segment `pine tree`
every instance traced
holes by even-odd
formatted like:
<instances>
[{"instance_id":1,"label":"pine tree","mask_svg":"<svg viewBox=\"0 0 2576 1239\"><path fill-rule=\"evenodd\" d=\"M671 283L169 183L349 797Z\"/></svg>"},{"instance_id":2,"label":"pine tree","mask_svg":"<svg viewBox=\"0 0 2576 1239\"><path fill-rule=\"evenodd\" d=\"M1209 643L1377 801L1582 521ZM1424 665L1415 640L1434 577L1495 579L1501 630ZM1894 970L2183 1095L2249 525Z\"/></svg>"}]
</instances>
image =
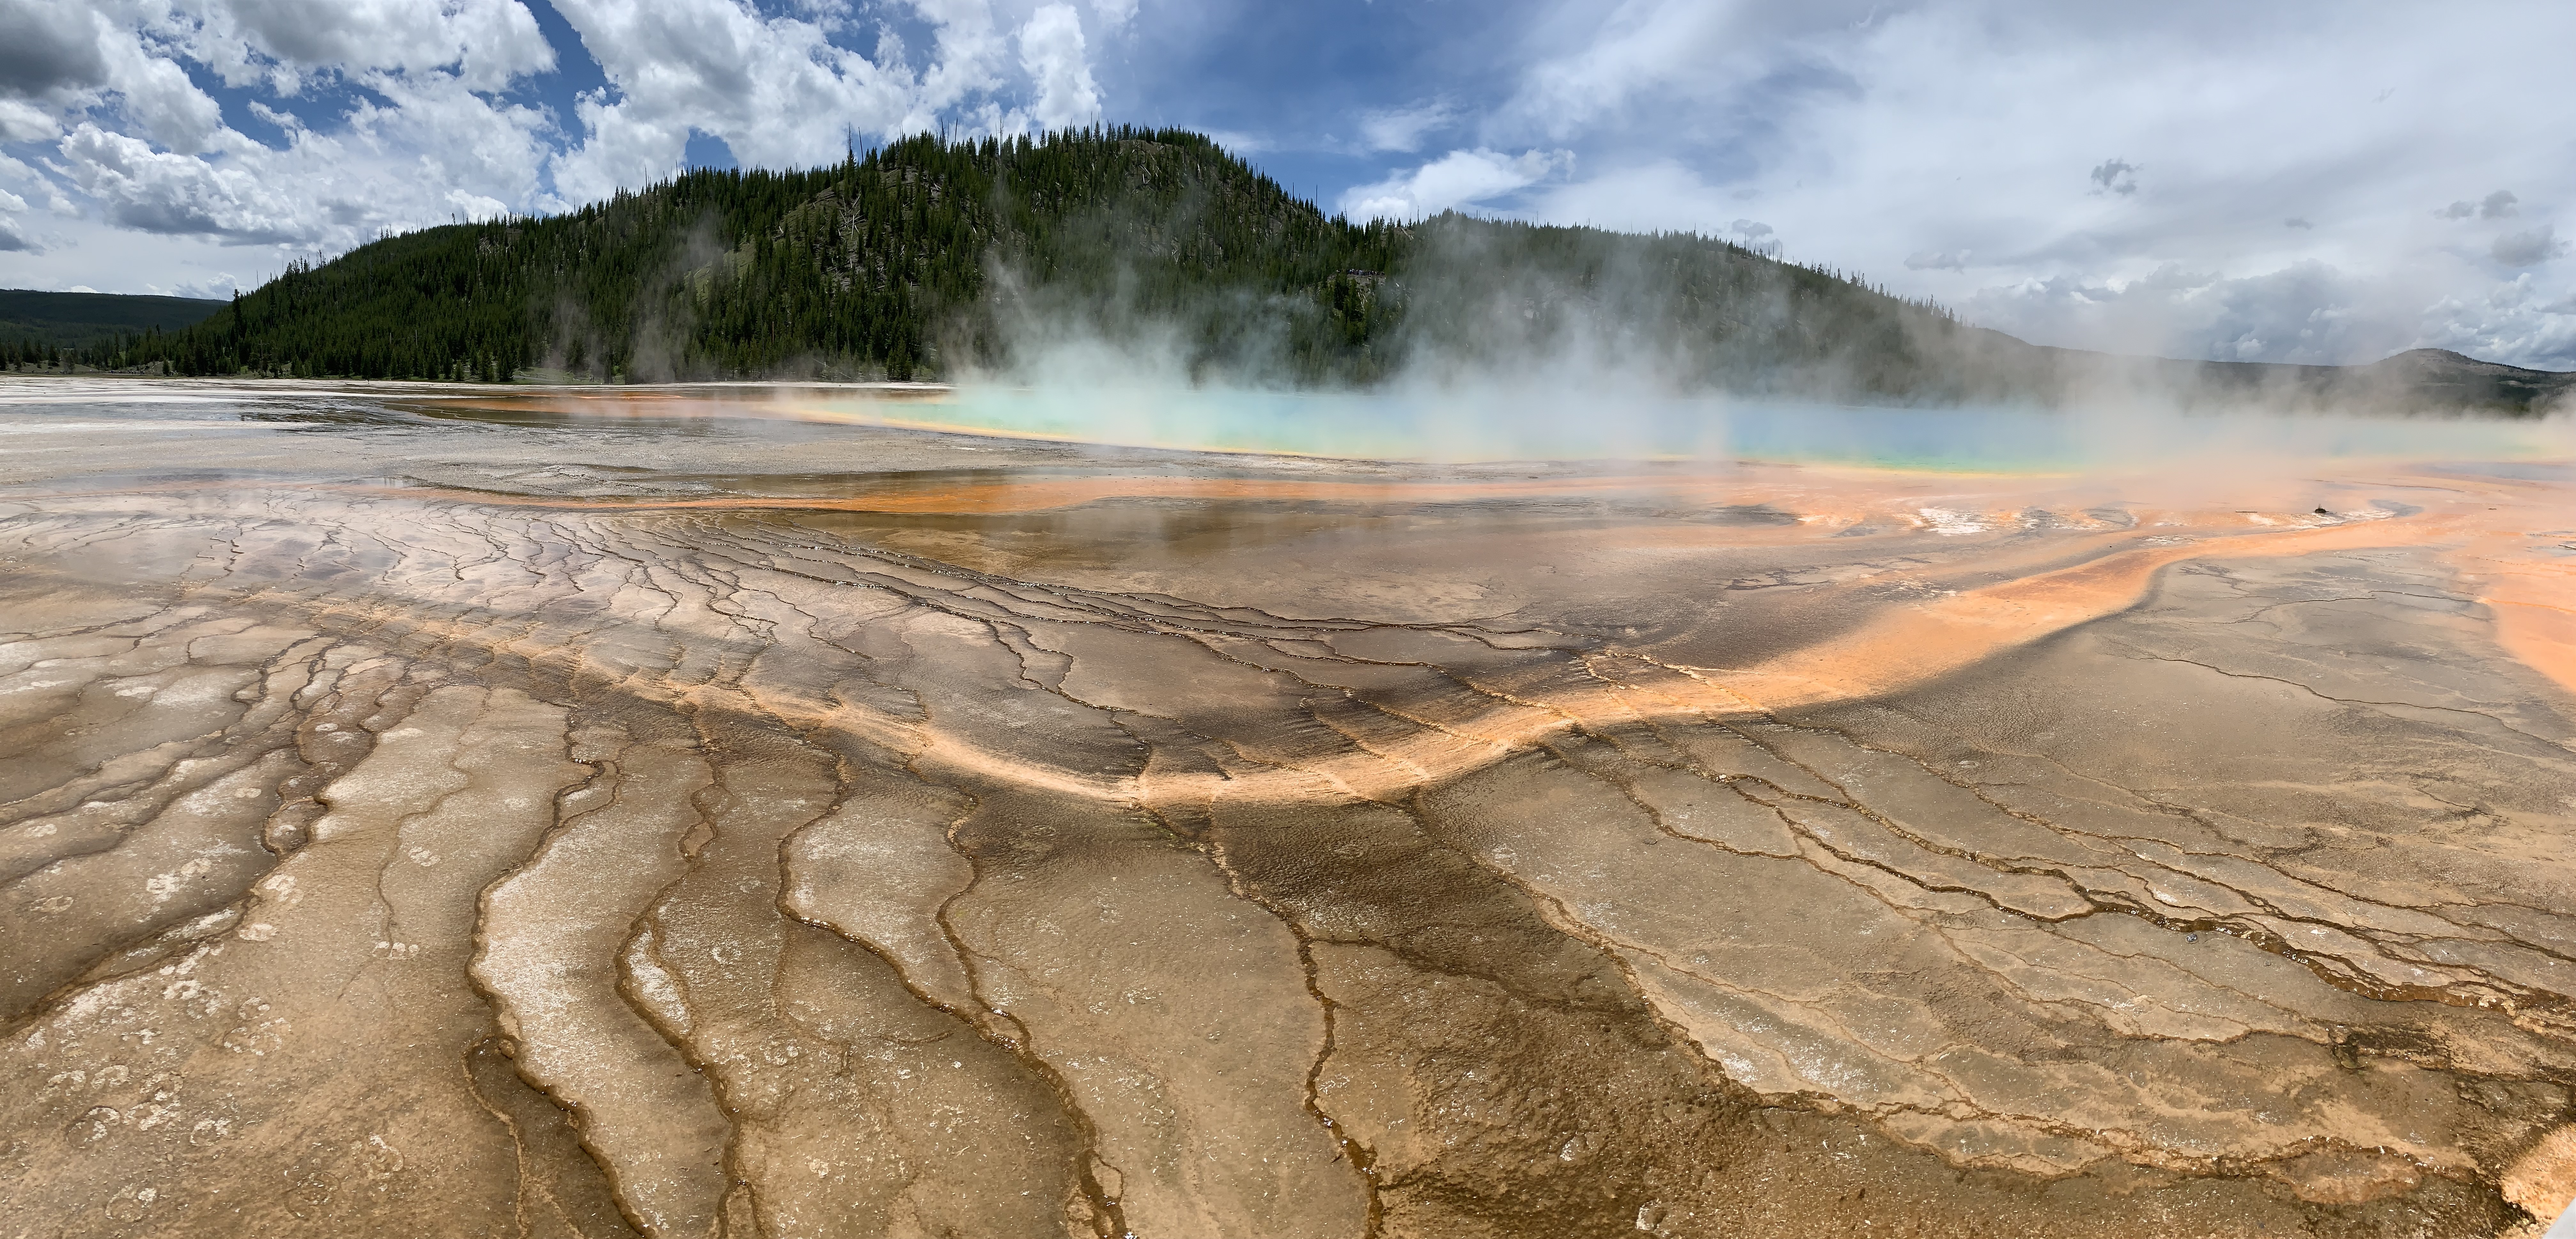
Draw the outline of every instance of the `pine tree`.
<instances>
[{"instance_id":1,"label":"pine tree","mask_svg":"<svg viewBox=\"0 0 2576 1239\"><path fill-rule=\"evenodd\" d=\"M122 366L167 362L179 373L506 380L533 366L598 380L786 376L913 379L1013 363L1030 320L1078 323L1097 332L1171 332L1197 377L1235 373L1311 385L1366 384L1421 356L1507 358L1555 346L1586 330L1608 330L1716 385L1780 385L1822 374L1867 393L1922 385L1922 343L1961 330L1946 312L1695 233L1629 235L1444 215L1408 225L1330 217L1193 132L1098 125L1034 138L909 138L809 171L700 170L557 217L448 225L380 239L324 264L301 260L192 328L121 341L100 356Z\"/></svg>"}]
</instances>

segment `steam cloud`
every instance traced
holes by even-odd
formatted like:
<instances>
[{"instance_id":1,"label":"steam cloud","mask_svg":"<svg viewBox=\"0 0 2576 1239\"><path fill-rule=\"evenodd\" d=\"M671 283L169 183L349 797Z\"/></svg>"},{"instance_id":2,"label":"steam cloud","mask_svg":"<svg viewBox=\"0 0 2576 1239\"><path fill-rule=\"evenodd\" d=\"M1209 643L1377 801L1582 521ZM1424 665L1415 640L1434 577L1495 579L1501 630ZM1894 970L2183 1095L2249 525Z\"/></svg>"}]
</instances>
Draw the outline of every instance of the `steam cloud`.
<instances>
[{"instance_id":1,"label":"steam cloud","mask_svg":"<svg viewBox=\"0 0 2576 1239\"><path fill-rule=\"evenodd\" d=\"M2089 469L2209 455L2278 461L2351 453L2426 454L2488 438L2502 457L2576 452L2568 398L2505 422L2427 397L2429 368L2455 364L2419 354L2348 369L2173 361L2038 348L1973 328L1934 329L1925 315L1894 342L1878 339L1793 369L1760 369L1741 348L1666 330L1678 290L1633 248L1579 280L1516 263L1477 228L1428 229L1426 243L1384 294L1404 297L1410 315L1383 380L1367 390L1301 390L1285 342L1308 307L1297 298L1219 294L1187 312L1087 300L996 266L1005 361L961 375L957 414L969 425L1123 444L1457 461L1764 457L2043 464ZM1801 311L1783 284L1731 308L1748 335L1795 326ZM1891 351L1920 359L1933 382L1907 408L1871 386ZM1191 324L1226 322L1221 338ZM1966 252L1927 258L1965 263Z\"/></svg>"}]
</instances>

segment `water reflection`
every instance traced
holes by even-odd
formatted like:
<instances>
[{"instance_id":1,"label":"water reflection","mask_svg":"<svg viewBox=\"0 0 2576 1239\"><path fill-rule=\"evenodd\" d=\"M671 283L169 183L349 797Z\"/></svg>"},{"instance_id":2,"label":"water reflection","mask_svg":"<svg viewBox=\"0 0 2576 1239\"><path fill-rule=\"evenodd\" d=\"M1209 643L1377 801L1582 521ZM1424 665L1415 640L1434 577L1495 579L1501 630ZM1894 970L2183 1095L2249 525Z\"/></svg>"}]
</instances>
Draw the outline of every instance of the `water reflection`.
<instances>
[{"instance_id":1,"label":"water reflection","mask_svg":"<svg viewBox=\"0 0 2576 1239\"><path fill-rule=\"evenodd\" d=\"M2576 457L2576 419L2556 417L2359 417L2251 412L2196 414L2111 400L2064 413L2007 407L1894 408L1821 405L1739 398L1557 390L1430 390L1345 393L840 384L735 384L531 389L424 384L96 383L74 393L52 390L0 393L0 424L63 419L339 426L471 424L534 430L607 431L683 439L750 437L787 443L834 441L834 427L865 426L947 436L958 451L989 435L1020 440L1019 453L1049 441L1066 451L1231 452L1337 461L1445 462L1778 461L1944 471L2067 472L2257 458L2523 461Z\"/></svg>"},{"instance_id":2,"label":"water reflection","mask_svg":"<svg viewBox=\"0 0 2576 1239\"><path fill-rule=\"evenodd\" d=\"M2057 471L2184 458L2203 453L2317 457L2469 457L2492 459L2565 455L2576 448L2569 418L2357 417L2252 413L2188 415L2145 405L2109 405L2068 412L2002 407L1909 408L1837 406L1719 397L1493 392L1290 393L1219 390L1078 390L974 387L945 391L780 386L454 400L423 408L432 416L529 426L611 422L678 429L710 420L870 424L1115 446L1337 458L1453 462L1733 459L1830 462L1909 469Z\"/></svg>"}]
</instances>

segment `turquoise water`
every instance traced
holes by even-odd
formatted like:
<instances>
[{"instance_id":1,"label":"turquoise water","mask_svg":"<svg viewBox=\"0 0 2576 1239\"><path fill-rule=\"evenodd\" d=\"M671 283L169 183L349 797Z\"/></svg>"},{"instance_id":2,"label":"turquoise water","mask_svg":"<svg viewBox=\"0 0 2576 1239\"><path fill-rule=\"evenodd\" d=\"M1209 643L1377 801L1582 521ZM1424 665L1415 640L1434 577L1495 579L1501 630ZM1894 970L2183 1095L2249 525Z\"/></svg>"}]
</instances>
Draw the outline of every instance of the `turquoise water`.
<instances>
[{"instance_id":1,"label":"turquoise water","mask_svg":"<svg viewBox=\"0 0 2576 1239\"><path fill-rule=\"evenodd\" d=\"M2254 413L2186 414L2142 408L2052 412L2000 407L1887 408L1662 396L1517 392L1317 394L1244 391L967 388L944 400L891 406L864 400L799 401L854 416L1118 445L1359 458L1464 462L1525 460L1732 459L1822 462L1915 469L2055 471L2206 456L2513 460L2576 457L2576 436L2568 419L2372 418Z\"/></svg>"}]
</instances>

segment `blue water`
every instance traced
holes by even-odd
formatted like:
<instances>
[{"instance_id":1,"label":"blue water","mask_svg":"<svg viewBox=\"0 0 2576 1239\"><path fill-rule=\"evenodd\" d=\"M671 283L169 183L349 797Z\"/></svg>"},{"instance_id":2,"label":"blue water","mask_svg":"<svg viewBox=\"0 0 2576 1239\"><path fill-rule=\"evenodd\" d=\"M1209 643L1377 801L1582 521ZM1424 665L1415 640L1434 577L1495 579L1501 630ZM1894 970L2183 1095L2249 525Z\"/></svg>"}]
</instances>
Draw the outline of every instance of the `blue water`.
<instances>
[{"instance_id":1,"label":"blue water","mask_svg":"<svg viewBox=\"0 0 2576 1239\"><path fill-rule=\"evenodd\" d=\"M799 400L854 415L1117 445L1377 459L1456 461L1664 459L1778 460L1937 470L2058 471L2219 455L2350 458L2518 460L2576 457L2576 435L2567 419L2371 418L2251 413L2189 415L2143 408L2056 412L2001 407L1887 408L1701 398L1494 391L1478 394L1316 394L1238 391L967 388L943 400L888 406L865 400Z\"/></svg>"}]
</instances>

